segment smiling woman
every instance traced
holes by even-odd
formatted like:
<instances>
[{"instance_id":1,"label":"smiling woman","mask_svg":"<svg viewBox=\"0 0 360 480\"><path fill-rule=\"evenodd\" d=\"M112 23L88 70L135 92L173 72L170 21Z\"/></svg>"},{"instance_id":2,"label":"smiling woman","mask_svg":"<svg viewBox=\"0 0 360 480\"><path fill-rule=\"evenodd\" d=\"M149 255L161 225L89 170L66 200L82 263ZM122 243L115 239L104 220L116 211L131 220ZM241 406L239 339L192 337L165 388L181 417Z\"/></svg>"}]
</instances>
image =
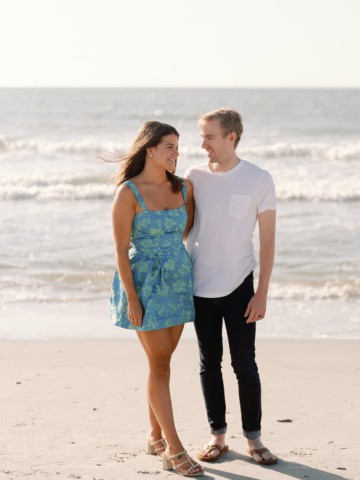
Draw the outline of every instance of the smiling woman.
<instances>
[{"instance_id":1,"label":"smiling woman","mask_svg":"<svg viewBox=\"0 0 360 480\"><path fill-rule=\"evenodd\" d=\"M124 165L116 180L116 191L113 206L113 227L117 269L113 283L111 299L111 317L116 325L126 329L135 330L148 358L149 367L148 390L150 429L148 436L148 452L162 457L164 470L174 467L181 475L197 476L203 474L203 468L188 456L178 436L174 423L169 386L171 357L180 339L184 324L194 320L194 312L192 282L192 266L182 241L193 224L193 201L191 183L174 175L178 153L178 132L170 125L152 121L146 122L140 130L129 153L124 157Z\"/></svg>"},{"instance_id":2,"label":"smiling woman","mask_svg":"<svg viewBox=\"0 0 360 480\"><path fill-rule=\"evenodd\" d=\"M124 182L134 177L142 172L145 166L147 151L151 147L152 151L148 153L149 157L154 157L153 161L159 166L162 164L166 173L167 179L170 181L173 194L181 191L181 181L173 173L176 167L176 162L178 155L178 142L179 134L175 128L169 125L160 122L150 121L144 124L139 131L128 154L120 158L121 166L115 180L116 189Z\"/></svg>"}]
</instances>

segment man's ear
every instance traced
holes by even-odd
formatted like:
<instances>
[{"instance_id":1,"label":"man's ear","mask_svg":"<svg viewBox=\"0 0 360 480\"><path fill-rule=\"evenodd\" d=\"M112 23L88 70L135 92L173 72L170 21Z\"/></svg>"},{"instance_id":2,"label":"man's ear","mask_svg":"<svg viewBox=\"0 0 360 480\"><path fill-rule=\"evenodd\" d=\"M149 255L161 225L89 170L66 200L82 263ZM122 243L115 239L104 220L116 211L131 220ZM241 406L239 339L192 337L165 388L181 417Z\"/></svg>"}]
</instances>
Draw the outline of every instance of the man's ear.
<instances>
[{"instance_id":1,"label":"man's ear","mask_svg":"<svg viewBox=\"0 0 360 480\"><path fill-rule=\"evenodd\" d=\"M237 136L235 132L230 132L229 135L229 139L234 143L235 143Z\"/></svg>"}]
</instances>

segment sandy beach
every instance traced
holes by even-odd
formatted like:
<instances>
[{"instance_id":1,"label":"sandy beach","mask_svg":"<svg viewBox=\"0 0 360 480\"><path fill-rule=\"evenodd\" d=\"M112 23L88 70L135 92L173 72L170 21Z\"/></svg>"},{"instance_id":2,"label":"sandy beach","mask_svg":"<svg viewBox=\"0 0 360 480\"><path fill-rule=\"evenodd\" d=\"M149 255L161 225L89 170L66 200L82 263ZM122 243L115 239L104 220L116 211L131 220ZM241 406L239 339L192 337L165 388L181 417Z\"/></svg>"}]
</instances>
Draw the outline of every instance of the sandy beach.
<instances>
[{"instance_id":1,"label":"sandy beach","mask_svg":"<svg viewBox=\"0 0 360 480\"><path fill-rule=\"evenodd\" d=\"M178 476L174 471L163 471L159 459L145 454L145 439L147 431L146 386L146 359L137 341L1 342L0 366L2 383L1 394L0 478L6 480L25 479L78 479L101 480L171 478ZM275 467L262 467L253 463L246 454L246 444L242 435L236 384L226 349L223 369L227 395L229 453L219 463L205 464L206 475L202 478L256 480L293 478L298 479L360 479L360 422L359 341L330 341L260 340L257 345L257 358L263 385L263 440L281 460ZM174 355L172 366L172 396L177 427L184 443L192 455L208 440L208 429L198 377L197 347L195 341L183 340Z\"/></svg>"}]
</instances>

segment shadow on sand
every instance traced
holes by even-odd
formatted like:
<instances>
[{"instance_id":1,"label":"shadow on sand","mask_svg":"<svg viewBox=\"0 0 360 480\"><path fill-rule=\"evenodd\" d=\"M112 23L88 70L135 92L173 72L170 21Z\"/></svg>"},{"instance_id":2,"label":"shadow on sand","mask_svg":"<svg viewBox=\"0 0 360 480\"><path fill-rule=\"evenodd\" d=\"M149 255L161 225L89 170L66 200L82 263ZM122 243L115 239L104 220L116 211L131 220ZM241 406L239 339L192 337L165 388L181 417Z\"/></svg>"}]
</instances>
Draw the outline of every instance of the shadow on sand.
<instances>
[{"instance_id":1,"label":"shadow on sand","mask_svg":"<svg viewBox=\"0 0 360 480\"><path fill-rule=\"evenodd\" d=\"M278 464L271 466L263 466L259 465L258 468L269 470L269 478L271 478L271 472L277 472L281 475L301 480L307 479L342 480L350 480L350 478L340 474L336 474L295 462L279 460ZM205 475L200 478L207 479L212 479L214 474L218 478L222 478L230 480L258 480L258 478L224 471L220 469L212 469L210 463L202 464L205 468ZM226 454L226 459L220 459L217 461L217 465L225 464L236 460L241 460L247 463L254 463L247 456L231 451ZM241 472L241 465L239 469Z\"/></svg>"}]
</instances>

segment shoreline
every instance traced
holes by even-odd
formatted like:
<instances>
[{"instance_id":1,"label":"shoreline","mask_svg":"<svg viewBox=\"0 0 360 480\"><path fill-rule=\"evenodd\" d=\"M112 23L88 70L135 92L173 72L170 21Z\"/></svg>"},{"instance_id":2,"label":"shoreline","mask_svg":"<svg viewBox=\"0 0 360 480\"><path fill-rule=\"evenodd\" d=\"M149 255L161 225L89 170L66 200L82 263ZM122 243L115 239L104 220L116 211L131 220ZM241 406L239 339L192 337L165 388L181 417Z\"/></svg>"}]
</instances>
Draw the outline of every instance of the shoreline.
<instances>
[{"instance_id":1,"label":"shoreline","mask_svg":"<svg viewBox=\"0 0 360 480\"><path fill-rule=\"evenodd\" d=\"M0 341L17 341L21 342L38 341L125 341L137 338L133 331L129 331L113 325L108 316L109 310L108 297L90 302L79 302L59 304L41 304L23 303L0 307L2 318L0 325ZM308 313L304 314L304 305L300 303L274 300L269 300L268 312L264 320L257 322L257 339L310 341L315 340L343 340L350 341L354 339L360 340L360 323L356 314L358 310L358 302L349 302L343 305L332 301L308 301L307 306ZM181 340L196 340L196 335L192 323L185 325ZM284 316L284 310L292 313ZM315 318L310 312L316 312Z\"/></svg>"},{"instance_id":2,"label":"shoreline","mask_svg":"<svg viewBox=\"0 0 360 480\"><path fill-rule=\"evenodd\" d=\"M4 480L21 479L29 475L37 480L77 478L95 480L175 478L176 473L163 471L157 458L145 454L145 440L148 428L146 398L147 360L138 342L121 339L90 341L1 341L0 365L3 387L0 397L1 407L0 474ZM306 478L335 480L360 478L359 466L360 446L359 436L360 420L358 413L360 394L358 378L360 369L359 340L339 340L257 339L257 360L261 376L263 395L263 441L280 459L277 466L262 467L253 463L246 454L246 443L242 433L236 382L230 363L228 347L225 343L223 369L227 404L228 442L230 450L219 463L203 464L207 474L202 478L244 480L279 480L285 477L300 479ZM209 433L198 374L198 355L196 341L185 339L180 341L172 361L171 391L176 425L183 443L192 455L208 440Z\"/></svg>"}]
</instances>

